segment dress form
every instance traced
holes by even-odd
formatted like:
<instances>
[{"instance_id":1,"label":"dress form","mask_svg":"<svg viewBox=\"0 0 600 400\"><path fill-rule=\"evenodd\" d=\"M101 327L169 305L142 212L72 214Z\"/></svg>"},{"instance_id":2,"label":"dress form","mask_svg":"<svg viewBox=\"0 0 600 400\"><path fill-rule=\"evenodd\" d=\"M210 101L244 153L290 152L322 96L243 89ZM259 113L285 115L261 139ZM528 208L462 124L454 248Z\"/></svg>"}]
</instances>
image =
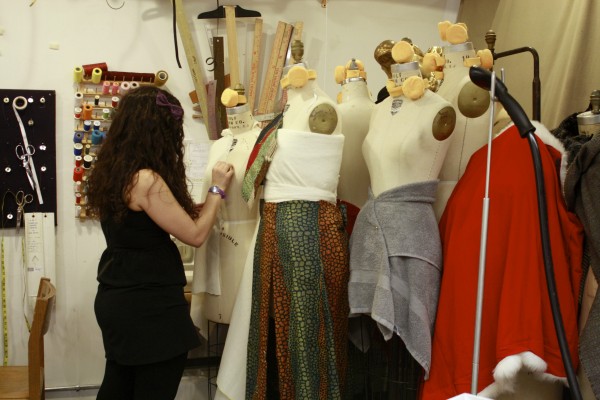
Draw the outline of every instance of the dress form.
<instances>
[{"instance_id":1,"label":"dress form","mask_svg":"<svg viewBox=\"0 0 600 400\"><path fill-rule=\"evenodd\" d=\"M477 59L477 55L471 42L466 42L443 47L443 52L445 63L443 69L443 81L436 93L449 101L457 111L456 124L440 174L440 182L434 209L437 219L439 220L455 185L462 175L472 154L487 143L490 107L489 103L490 99L488 92L475 86L471 81L468 74L470 65L464 61ZM470 110L463 106L464 99L469 99L476 105Z\"/></svg>"},{"instance_id":2,"label":"dress form","mask_svg":"<svg viewBox=\"0 0 600 400\"><path fill-rule=\"evenodd\" d=\"M432 207L438 176L454 126L455 112L449 102L427 89L417 61L412 61L413 51L410 43L399 41L391 52L396 63L391 66L392 79L388 81L387 89L390 95L375 106L371 115L369 130L363 143L362 150L370 177L370 196L358 215L351 240L349 299L352 315L367 314L375 321L383 338L391 343L390 367L386 377L390 385L389 398L400 398L400 393L416 386L416 380L401 388L396 383L398 379L393 369L400 365L414 377L419 376L418 367L428 375L431 351L430 340L437 301L441 263L439 235ZM352 331L349 338L362 349L360 332ZM428 238L424 246L413 246L415 239L422 235ZM420 235L415 235L409 220L418 220ZM405 263L401 268L398 254L403 254ZM415 303L420 303L419 312L415 312ZM413 274L422 274L418 280Z\"/></svg>"},{"instance_id":3,"label":"dress form","mask_svg":"<svg viewBox=\"0 0 600 400\"><path fill-rule=\"evenodd\" d=\"M340 75L342 88L338 98L338 111L341 117L345 137L342 162L340 173L340 179L338 187L338 198L360 209L368 198L369 176L368 170L362 154L362 145L369 128L369 122L374 105L369 92L366 81L366 74L360 75L360 62L352 60L348 68L341 66ZM337 71L336 69L336 80L338 80Z\"/></svg>"},{"instance_id":4,"label":"dress form","mask_svg":"<svg viewBox=\"0 0 600 400\"><path fill-rule=\"evenodd\" d=\"M371 117L369 131L364 141L362 150L368 169L371 182L371 189L375 197L387 190L411 183L437 179L450 141L446 140L451 136L454 127L455 113L450 103L431 91L426 90L421 98L412 100L403 95L395 97L391 96L375 106ZM393 83L399 87L404 81L412 76L421 76L418 62L410 62L403 64L392 64Z\"/></svg>"},{"instance_id":5,"label":"dress form","mask_svg":"<svg viewBox=\"0 0 600 400\"><path fill-rule=\"evenodd\" d=\"M236 173L228 188L226 200L213 231L206 244L196 251L194 280L192 290L196 295L192 299L192 316L199 327L204 319L217 323L230 324L232 312L248 253L252 251L250 245L258 220L258 203L248 206L241 196L241 187L245 168L251 151L260 132L258 124L254 119L248 105L244 103L231 106L225 104L229 129L222 131L222 137L212 144L203 185L203 202L206 197L207 190L211 183L212 166L218 161L227 161L234 166Z\"/></svg>"},{"instance_id":6,"label":"dress form","mask_svg":"<svg viewBox=\"0 0 600 400\"><path fill-rule=\"evenodd\" d=\"M277 398L320 399L342 399L346 366L348 257L347 240L341 212L336 203L338 180L344 141L335 104L317 85L315 72L307 68L297 53L299 45L295 42L292 47L294 62L285 69L281 85L287 92L287 100L281 128L265 131L257 159L260 164L261 151L269 148L270 162L261 164L267 168L264 180L264 200L254 254L252 298L249 335L247 346L246 398L271 398L269 391L277 382L278 392ZM278 372L267 377L267 372L271 367ZM246 177L256 182L254 175L247 173ZM269 323L276 329L270 332ZM275 138L277 146L270 146ZM268 343L274 338L274 345Z\"/></svg>"}]
</instances>

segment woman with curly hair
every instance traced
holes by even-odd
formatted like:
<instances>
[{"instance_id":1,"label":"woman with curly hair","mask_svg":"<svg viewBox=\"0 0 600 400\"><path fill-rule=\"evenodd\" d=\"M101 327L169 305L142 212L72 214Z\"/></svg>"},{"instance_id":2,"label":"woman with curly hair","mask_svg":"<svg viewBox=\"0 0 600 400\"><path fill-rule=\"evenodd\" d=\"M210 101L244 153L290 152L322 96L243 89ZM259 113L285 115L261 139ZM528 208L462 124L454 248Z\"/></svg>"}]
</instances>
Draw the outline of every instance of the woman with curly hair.
<instances>
[{"instance_id":1,"label":"woman with curly hair","mask_svg":"<svg viewBox=\"0 0 600 400\"><path fill-rule=\"evenodd\" d=\"M223 162L217 163L212 170L211 194L203 205L195 206L187 189L183 155L183 110L178 100L165 90L152 86L142 86L123 96L89 179L88 199L92 212L100 221L107 245L98 265L98 290L95 301L95 314L102 333L106 357L105 375L97 399L173 399L176 394L189 350L199 345L198 335L190 317L183 290L186 280L181 258L172 236L187 244L197 247L201 246L209 234L234 172L231 165Z\"/></svg>"}]
</instances>

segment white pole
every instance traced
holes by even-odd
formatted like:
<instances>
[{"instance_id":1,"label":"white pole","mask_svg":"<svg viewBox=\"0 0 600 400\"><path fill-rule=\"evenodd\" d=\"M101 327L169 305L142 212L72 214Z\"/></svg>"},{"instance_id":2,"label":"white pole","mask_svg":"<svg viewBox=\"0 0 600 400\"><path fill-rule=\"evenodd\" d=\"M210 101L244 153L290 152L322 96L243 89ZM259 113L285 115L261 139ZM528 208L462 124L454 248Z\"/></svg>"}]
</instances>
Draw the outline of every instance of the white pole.
<instances>
[{"instance_id":1,"label":"white pole","mask_svg":"<svg viewBox=\"0 0 600 400\"><path fill-rule=\"evenodd\" d=\"M481 237L477 294L473 358L471 393L477 396L478 388L478 376L480 352L481 325L483 298L484 292L486 251L489 213L489 188L491 159L492 139L492 133L494 118L494 112L495 82L496 77L494 71L492 71L490 92L491 100L490 108L491 106L488 140L486 174L485 193L483 201Z\"/></svg>"}]
</instances>

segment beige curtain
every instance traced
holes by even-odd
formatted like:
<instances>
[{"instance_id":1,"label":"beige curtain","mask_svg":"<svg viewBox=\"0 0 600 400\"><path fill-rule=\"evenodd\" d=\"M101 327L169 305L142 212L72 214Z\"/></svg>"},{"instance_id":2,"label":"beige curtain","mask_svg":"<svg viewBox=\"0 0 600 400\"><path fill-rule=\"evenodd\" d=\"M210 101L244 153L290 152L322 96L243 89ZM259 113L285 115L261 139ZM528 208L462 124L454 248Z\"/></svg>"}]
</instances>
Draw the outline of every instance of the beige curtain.
<instances>
[{"instance_id":1,"label":"beige curtain","mask_svg":"<svg viewBox=\"0 0 600 400\"><path fill-rule=\"evenodd\" d=\"M589 96L593 90L600 89L600 11L600 1L594 0L462 0L457 22L465 22L468 26L470 39L478 50L487 47L484 38L486 32L490 29L495 30L497 38L494 51L501 52L524 46L535 48L540 56L541 102L541 122L550 129L554 128L566 117L572 113L585 110L589 102ZM504 67L506 77L505 82L511 95L522 105L530 118L532 117L532 98L533 58L528 52L499 59L494 66L497 73Z\"/></svg>"}]
</instances>

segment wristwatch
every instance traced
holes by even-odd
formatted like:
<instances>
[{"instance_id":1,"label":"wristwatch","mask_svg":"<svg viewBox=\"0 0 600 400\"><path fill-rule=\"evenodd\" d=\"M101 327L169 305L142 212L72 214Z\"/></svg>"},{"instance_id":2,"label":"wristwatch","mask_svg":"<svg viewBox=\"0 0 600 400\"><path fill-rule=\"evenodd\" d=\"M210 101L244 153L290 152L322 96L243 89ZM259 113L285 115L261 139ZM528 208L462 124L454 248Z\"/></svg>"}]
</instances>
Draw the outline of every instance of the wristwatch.
<instances>
[{"instance_id":1,"label":"wristwatch","mask_svg":"<svg viewBox=\"0 0 600 400\"><path fill-rule=\"evenodd\" d=\"M219 186L213 185L215 186L211 186L208 190L209 193L212 193L220 195L221 199L225 199L226 198L226 194Z\"/></svg>"}]
</instances>

